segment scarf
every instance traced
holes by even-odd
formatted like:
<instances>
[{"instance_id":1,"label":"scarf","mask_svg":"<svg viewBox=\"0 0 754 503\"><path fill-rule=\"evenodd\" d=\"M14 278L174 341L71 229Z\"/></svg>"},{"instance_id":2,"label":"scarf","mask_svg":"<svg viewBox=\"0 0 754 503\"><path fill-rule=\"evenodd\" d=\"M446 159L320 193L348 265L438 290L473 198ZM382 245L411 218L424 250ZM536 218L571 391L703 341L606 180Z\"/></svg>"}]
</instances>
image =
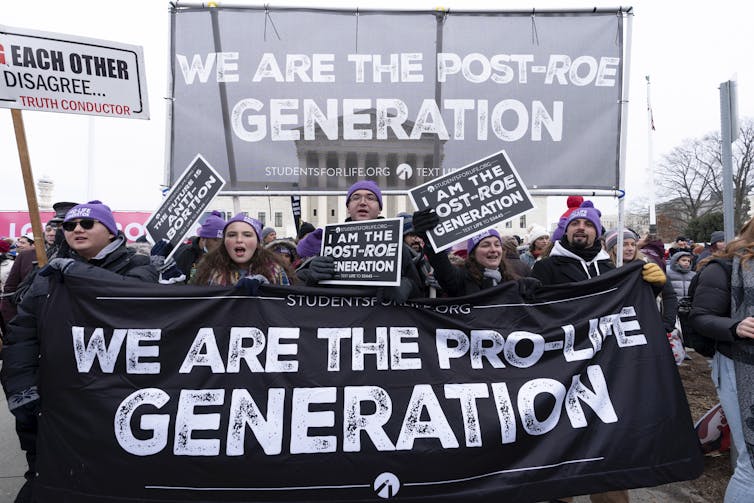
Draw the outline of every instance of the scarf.
<instances>
[{"instance_id":1,"label":"scarf","mask_svg":"<svg viewBox=\"0 0 754 503\"><path fill-rule=\"evenodd\" d=\"M502 282L502 275L498 269L491 269L485 268L484 271L483 276L492 280L492 285L495 286Z\"/></svg>"},{"instance_id":2,"label":"scarf","mask_svg":"<svg viewBox=\"0 0 754 503\"><path fill-rule=\"evenodd\" d=\"M754 468L754 342L750 339L735 341L732 347L739 407L741 413L743 434L751 463ZM742 264L740 257L736 255L733 259L731 281L731 317L735 319L742 319L749 316L754 316L754 270L751 263Z\"/></svg>"}]
</instances>

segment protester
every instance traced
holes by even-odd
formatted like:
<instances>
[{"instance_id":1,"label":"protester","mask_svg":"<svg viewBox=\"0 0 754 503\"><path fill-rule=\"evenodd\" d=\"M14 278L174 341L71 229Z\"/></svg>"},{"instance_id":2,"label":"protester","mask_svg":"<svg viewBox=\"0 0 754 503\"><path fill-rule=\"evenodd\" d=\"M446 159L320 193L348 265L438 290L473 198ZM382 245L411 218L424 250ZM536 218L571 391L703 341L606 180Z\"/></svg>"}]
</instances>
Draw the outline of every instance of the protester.
<instances>
[{"instance_id":1,"label":"protester","mask_svg":"<svg viewBox=\"0 0 754 503\"><path fill-rule=\"evenodd\" d=\"M53 217L48 223L48 225L55 228L54 238L52 244L47 247L46 253L48 261L57 256L62 248L68 249L68 245L66 243L65 235L61 225L64 222L67 212L79 203L63 201L53 204L53 209L55 213Z\"/></svg>"},{"instance_id":2,"label":"protester","mask_svg":"<svg viewBox=\"0 0 754 503\"><path fill-rule=\"evenodd\" d=\"M609 256L602 248L599 238L602 234L603 230L600 218L601 214L590 201L584 201L580 207L570 213L565 222L563 236L555 242L549 256L538 261L533 266L532 275L546 285L558 283L574 282L595 277L614 268Z\"/></svg>"},{"instance_id":3,"label":"protester","mask_svg":"<svg viewBox=\"0 0 754 503\"><path fill-rule=\"evenodd\" d=\"M271 251L265 249L261 244L262 224L257 220L240 213L227 221L223 229L223 244L208 253L199 264L196 274L191 282L198 285L235 286L245 290L249 295L256 295L258 289L261 284L291 285L291 281L282 265Z\"/></svg>"},{"instance_id":4,"label":"protester","mask_svg":"<svg viewBox=\"0 0 754 503\"><path fill-rule=\"evenodd\" d=\"M292 240L286 239L277 239L265 245L265 248L269 250L275 254L279 260L288 270L292 270L293 265L298 259L298 255L296 249L296 245Z\"/></svg>"},{"instance_id":5,"label":"protester","mask_svg":"<svg viewBox=\"0 0 754 503\"><path fill-rule=\"evenodd\" d=\"M153 282L157 282L157 272L151 265L148 257L139 256L126 247L126 238L117 228L110 208L96 200L69 209L62 225L69 250L68 257L55 257L34 279L27 293L18 307L18 313L8 324L7 345L3 350L2 383L7 397L8 405L16 420L16 429L22 448L26 453L29 468L25 475L26 481L15 501L32 501L33 481L36 465L37 414L40 409L40 397L37 386L40 346L38 327L42 320L49 287L49 276L57 271L64 273L75 271L84 272L95 277L112 277Z\"/></svg>"},{"instance_id":6,"label":"protester","mask_svg":"<svg viewBox=\"0 0 754 503\"><path fill-rule=\"evenodd\" d=\"M678 297L674 288L670 281L666 281L661 285L653 285L654 294L661 296L661 312L664 329L667 334L671 334L675 328L676 324L678 307ZM623 228L623 251L622 253L624 265L638 260L647 263L648 261L637 248L638 236L632 230ZM617 266L617 244L619 236L617 228L608 232L605 236L605 248L609 255L613 264Z\"/></svg>"},{"instance_id":7,"label":"protester","mask_svg":"<svg viewBox=\"0 0 754 503\"><path fill-rule=\"evenodd\" d=\"M28 233L19 237L16 241L16 247L17 253L30 249L34 249L34 239L32 234Z\"/></svg>"},{"instance_id":8,"label":"protester","mask_svg":"<svg viewBox=\"0 0 754 503\"><path fill-rule=\"evenodd\" d=\"M429 262L427 257L424 252L425 241L416 231L413 226L413 216L407 213L400 213L396 216L403 218L403 242L409 248L411 260L415 267L419 276L421 283L421 297L432 297L443 296L445 292L438 292L441 288L435 277L433 269Z\"/></svg>"},{"instance_id":9,"label":"protester","mask_svg":"<svg viewBox=\"0 0 754 503\"><path fill-rule=\"evenodd\" d=\"M506 236L502 238L503 255L503 259L505 263L506 269L510 271L514 276L521 277L527 277L531 275L531 269L527 264L523 262L517 248L517 240L512 236Z\"/></svg>"},{"instance_id":10,"label":"protester","mask_svg":"<svg viewBox=\"0 0 754 503\"><path fill-rule=\"evenodd\" d=\"M382 193L377 183L371 180L364 180L355 182L348 190L345 203L348 215L346 221L365 221L379 218L383 207ZM403 303L410 298L421 296L421 288L422 282L411 260L411 250L405 243L402 249L402 264L400 284L394 287L383 287L378 289L377 296L382 300L390 300L399 304ZM321 281L333 278L335 274L334 259L330 256L316 255L301 265L297 270L298 279L310 286L315 286ZM321 243L321 231L318 236Z\"/></svg>"},{"instance_id":11,"label":"protester","mask_svg":"<svg viewBox=\"0 0 754 503\"><path fill-rule=\"evenodd\" d=\"M266 245L273 241L277 239L277 235L275 230L271 227L265 227L262 231L261 235L262 237L262 241L263 245Z\"/></svg>"},{"instance_id":12,"label":"protester","mask_svg":"<svg viewBox=\"0 0 754 503\"><path fill-rule=\"evenodd\" d=\"M5 285L15 258L9 255L10 246L6 240L0 240L0 299L5 298ZM6 331L6 322L0 310L0 359L2 352L2 341L3 335Z\"/></svg>"},{"instance_id":13,"label":"protester","mask_svg":"<svg viewBox=\"0 0 754 503\"><path fill-rule=\"evenodd\" d=\"M44 235L45 247L48 248L54 245L57 228L57 224L55 224L50 221L45 226L44 231Z\"/></svg>"},{"instance_id":14,"label":"protester","mask_svg":"<svg viewBox=\"0 0 754 503\"><path fill-rule=\"evenodd\" d=\"M33 248L16 255L13 262L4 286L4 294L0 303L0 312L7 325L17 314L17 304L16 297L18 288L35 268L37 264L36 252Z\"/></svg>"},{"instance_id":15,"label":"protester","mask_svg":"<svg viewBox=\"0 0 754 503\"><path fill-rule=\"evenodd\" d=\"M536 262L533 268L532 277L539 279L543 285L549 285L581 281L598 276L614 268L614 262L603 248L599 238L603 232L600 212L588 201L584 201L580 207L571 212L564 225L564 234L554 245L549 256ZM661 287L666 281L665 275L655 263L648 263L643 266L642 275L645 282ZM610 503L623 503L629 501L628 491L620 490L591 495L591 502ZM617 233L614 240L617 242Z\"/></svg>"},{"instance_id":16,"label":"protester","mask_svg":"<svg viewBox=\"0 0 754 503\"><path fill-rule=\"evenodd\" d=\"M679 252L672 257L667 267L666 272L668 279L675 291L678 299L688 296L688 290L691 280L696 274L692 269L692 254L687 252Z\"/></svg>"},{"instance_id":17,"label":"protester","mask_svg":"<svg viewBox=\"0 0 754 503\"><path fill-rule=\"evenodd\" d=\"M678 236L675 241L673 245L669 248L668 253L669 251L669 257L672 257L675 253L682 252L687 252L691 253L693 248L689 246L689 239L683 236Z\"/></svg>"},{"instance_id":18,"label":"protester","mask_svg":"<svg viewBox=\"0 0 754 503\"><path fill-rule=\"evenodd\" d=\"M226 222L219 211L214 210L205 218L204 222L199 228L196 236L192 237L187 243L182 244L176 251L174 255L176 266L180 271L186 275L186 282L189 282L196 274L197 268L199 263L206 254L220 246L223 240L223 232Z\"/></svg>"},{"instance_id":19,"label":"protester","mask_svg":"<svg viewBox=\"0 0 754 503\"><path fill-rule=\"evenodd\" d=\"M5 284L13 264L13 257L7 254L10 250L10 245L4 240L0 240L0 293L3 293Z\"/></svg>"},{"instance_id":20,"label":"protester","mask_svg":"<svg viewBox=\"0 0 754 503\"><path fill-rule=\"evenodd\" d=\"M754 502L754 316L754 300L750 294L754 288L754 218L743 226L738 236L726 246L722 252L701 264L702 268L693 298L690 320L695 330L706 337L714 339L716 351L712 359L712 376L731 434L732 441L738 455L733 474L729 480L724 499L725 503Z\"/></svg>"},{"instance_id":21,"label":"protester","mask_svg":"<svg viewBox=\"0 0 754 503\"><path fill-rule=\"evenodd\" d=\"M413 216L407 213L400 213L395 216L403 218L403 240L405 244L409 246L412 250L418 254L423 254L424 241L420 235L413 229Z\"/></svg>"},{"instance_id":22,"label":"protester","mask_svg":"<svg viewBox=\"0 0 754 503\"><path fill-rule=\"evenodd\" d=\"M525 252L521 254L521 261L530 268L532 267L549 245L550 241L550 235L544 227L537 225L532 225L527 236L528 248Z\"/></svg>"},{"instance_id":23,"label":"protester","mask_svg":"<svg viewBox=\"0 0 754 503\"><path fill-rule=\"evenodd\" d=\"M507 269L503 256L502 240L500 234L494 229L490 229L474 236L466 241L467 258L463 267L456 267L451 264L446 253L435 253L428 245L425 249L430 262L435 271L436 279L445 292L451 297L463 296L493 287L505 281L519 279ZM425 232L435 227L439 221L436 214L425 210L414 213L414 221L417 232Z\"/></svg>"},{"instance_id":24,"label":"protester","mask_svg":"<svg viewBox=\"0 0 754 503\"><path fill-rule=\"evenodd\" d=\"M705 245L703 250L698 255L694 264L696 264L716 253L722 252L725 248L725 235L723 231L715 231L711 233L709 245Z\"/></svg>"},{"instance_id":25,"label":"protester","mask_svg":"<svg viewBox=\"0 0 754 503\"><path fill-rule=\"evenodd\" d=\"M648 233L643 237L641 238L637 244L640 252L650 261L658 265L662 270L666 270L665 250L664 243L653 233Z\"/></svg>"},{"instance_id":26,"label":"protester","mask_svg":"<svg viewBox=\"0 0 754 503\"><path fill-rule=\"evenodd\" d=\"M304 237L315 230L315 226L310 223L305 221L302 221L299 228L296 240L297 243L301 241Z\"/></svg>"}]
</instances>

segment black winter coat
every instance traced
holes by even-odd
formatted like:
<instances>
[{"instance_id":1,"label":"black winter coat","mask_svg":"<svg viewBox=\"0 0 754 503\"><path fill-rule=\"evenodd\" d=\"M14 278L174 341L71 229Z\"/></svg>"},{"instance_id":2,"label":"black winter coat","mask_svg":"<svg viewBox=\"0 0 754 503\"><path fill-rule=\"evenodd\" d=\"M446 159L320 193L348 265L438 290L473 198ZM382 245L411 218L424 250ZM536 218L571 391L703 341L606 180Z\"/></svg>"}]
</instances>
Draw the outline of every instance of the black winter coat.
<instances>
[{"instance_id":1,"label":"black winter coat","mask_svg":"<svg viewBox=\"0 0 754 503\"><path fill-rule=\"evenodd\" d=\"M196 236L190 239L190 241L179 246L173 257L176 263L177 268L187 277L184 283L188 283L191 278L191 274L197 262L203 257L204 253L199 244L200 237Z\"/></svg>"},{"instance_id":2,"label":"black winter coat","mask_svg":"<svg viewBox=\"0 0 754 503\"><path fill-rule=\"evenodd\" d=\"M541 281L543 285L549 285L582 281L599 276L613 269L614 265L607 254L602 250L592 261L587 262L568 251L557 241L549 257L538 260L533 266L531 276Z\"/></svg>"},{"instance_id":3,"label":"black winter coat","mask_svg":"<svg viewBox=\"0 0 754 503\"><path fill-rule=\"evenodd\" d=\"M10 403L12 396L36 387L39 362L40 343L37 328L46 301L49 288L49 279L38 274L34 279L27 293L18 308L18 313L8 325L7 344L3 349L2 382ZM106 277L111 279L138 280L155 283L158 279L158 273L150 263L150 257L136 254L134 250L126 247L125 237L120 235L97 256L88 261L77 257L69 267L73 270L96 277Z\"/></svg>"},{"instance_id":4,"label":"black winter coat","mask_svg":"<svg viewBox=\"0 0 754 503\"><path fill-rule=\"evenodd\" d=\"M693 298L690 320L693 327L699 334L715 340L716 350L734 360L748 361L748 352L740 349L741 346L754 344L754 340L736 336L736 329L740 319L731 317L730 308L730 279L732 267L732 259L720 259L711 260L700 272Z\"/></svg>"},{"instance_id":5,"label":"black winter coat","mask_svg":"<svg viewBox=\"0 0 754 503\"><path fill-rule=\"evenodd\" d=\"M491 278L483 277L481 282L478 282L471 274L467 267L456 267L450 261L446 253L435 253L428 244L425 250L430 263L434 269L435 278L449 297L457 297L469 295L494 286Z\"/></svg>"}]
</instances>

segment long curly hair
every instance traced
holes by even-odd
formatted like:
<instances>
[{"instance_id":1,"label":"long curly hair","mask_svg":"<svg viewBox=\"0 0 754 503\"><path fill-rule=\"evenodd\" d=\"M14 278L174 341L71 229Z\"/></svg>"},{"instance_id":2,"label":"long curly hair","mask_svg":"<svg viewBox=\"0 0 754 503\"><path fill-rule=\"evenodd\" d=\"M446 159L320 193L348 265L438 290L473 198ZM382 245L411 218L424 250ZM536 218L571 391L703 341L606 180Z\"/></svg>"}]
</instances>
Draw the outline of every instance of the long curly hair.
<instances>
[{"instance_id":1,"label":"long curly hair","mask_svg":"<svg viewBox=\"0 0 754 503\"><path fill-rule=\"evenodd\" d=\"M203 285L218 285L227 286L235 284L241 276L240 268L230 257L224 243L206 254L198 265L196 274L191 281L192 284ZM262 274L272 283L276 283L275 276L276 271L284 267L273 253L258 244L244 275Z\"/></svg>"}]
</instances>

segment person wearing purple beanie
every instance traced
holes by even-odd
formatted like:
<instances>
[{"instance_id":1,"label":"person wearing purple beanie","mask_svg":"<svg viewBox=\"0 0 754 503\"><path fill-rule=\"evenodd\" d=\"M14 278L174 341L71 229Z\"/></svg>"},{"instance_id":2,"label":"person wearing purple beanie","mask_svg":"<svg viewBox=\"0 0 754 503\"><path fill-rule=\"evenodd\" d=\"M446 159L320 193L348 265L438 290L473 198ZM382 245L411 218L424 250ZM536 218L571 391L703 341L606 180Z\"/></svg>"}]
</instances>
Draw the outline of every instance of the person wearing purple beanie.
<instances>
[{"instance_id":1,"label":"person wearing purple beanie","mask_svg":"<svg viewBox=\"0 0 754 503\"><path fill-rule=\"evenodd\" d=\"M209 252L199 264L195 277L191 280L191 284L215 286L234 286L245 290L248 295L256 295L258 287L262 284L290 285L291 283L284 266L271 251L265 249L262 243L262 223L240 212L225 223L222 233L222 245Z\"/></svg>"},{"instance_id":2,"label":"person wearing purple beanie","mask_svg":"<svg viewBox=\"0 0 754 503\"><path fill-rule=\"evenodd\" d=\"M50 275L74 273L94 278L140 281L156 283L158 279L158 272L147 257L126 246L126 237L118 229L110 208L97 199L84 204L75 205L66 212L62 225L67 248L59 250L57 256L51 259L48 265L36 273L18 308L16 316L8 323L7 344L3 349L2 383L6 394L9 408L16 420L16 431L22 448L26 453L29 470L25 473L26 482L18 493L16 501L33 501L33 483L35 479L37 433L41 391L37 385L40 365L44 360L40 359L40 335L38 328L45 315L47 308Z\"/></svg>"},{"instance_id":3,"label":"person wearing purple beanie","mask_svg":"<svg viewBox=\"0 0 754 503\"><path fill-rule=\"evenodd\" d=\"M348 190L345 202L348 214L346 221L363 221L381 218L380 214L383 207L382 193L377 183L371 180L356 181ZM302 257L317 248L316 255L302 264L296 271L297 278L308 286L316 286L320 281L332 279L335 275L334 257L320 255L318 250L322 237L320 228L302 239L297 250ZM421 295L421 280L418 273L411 260L411 250L404 243L400 286L379 288L376 296L382 300L391 300L398 304L402 304L407 300Z\"/></svg>"},{"instance_id":4,"label":"person wearing purple beanie","mask_svg":"<svg viewBox=\"0 0 754 503\"><path fill-rule=\"evenodd\" d=\"M223 240L223 232L226 222L219 211L213 210L205 219L197 231L197 235L193 237L187 242L181 245L175 253L174 258L177 268L186 275L185 283L189 282L195 275L199 263L206 254L220 246Z\"/></svg>"}]
</instances>

